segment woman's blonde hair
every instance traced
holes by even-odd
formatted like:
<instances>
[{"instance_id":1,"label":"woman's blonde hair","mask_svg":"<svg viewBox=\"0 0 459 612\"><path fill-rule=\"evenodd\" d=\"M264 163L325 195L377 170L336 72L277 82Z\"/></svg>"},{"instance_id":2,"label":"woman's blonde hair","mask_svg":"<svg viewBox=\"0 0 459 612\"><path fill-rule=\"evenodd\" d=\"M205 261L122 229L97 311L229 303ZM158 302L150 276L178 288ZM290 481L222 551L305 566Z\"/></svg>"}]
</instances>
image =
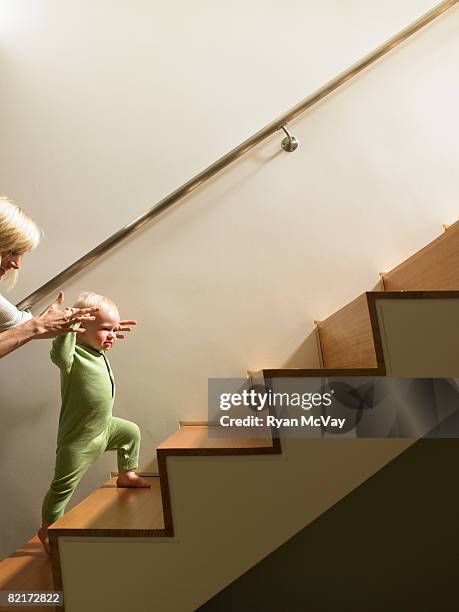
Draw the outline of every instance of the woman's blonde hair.
<instances>
[{"instance_id":1,"label":"woman's blonde hair","mask_svg":"<svg viewBox=\"0 0 459 612\"><path fill-rule=\"evenodd\" d=\"M82 292L78 297L74 305L75 308L87 308L94 307L111 306L117 309L116 305L113 301L106 297L101 295L94 292Z\"/></svg>"},{"instance_id":2,"label":"woman's blonde hair","mask_svg":"<svg viewBox=\"0 0 459 612\"><path fill-rule=\"evenodd\" d=\"M0 195L0 265L2 256L12 253L22 255L36 247L39 243L42 233L40 229L26 212L6 197ZM10 287L15 285L17 274L17 270L9 270L7 276L10 280Z\"/></svg>"}]
</instances>

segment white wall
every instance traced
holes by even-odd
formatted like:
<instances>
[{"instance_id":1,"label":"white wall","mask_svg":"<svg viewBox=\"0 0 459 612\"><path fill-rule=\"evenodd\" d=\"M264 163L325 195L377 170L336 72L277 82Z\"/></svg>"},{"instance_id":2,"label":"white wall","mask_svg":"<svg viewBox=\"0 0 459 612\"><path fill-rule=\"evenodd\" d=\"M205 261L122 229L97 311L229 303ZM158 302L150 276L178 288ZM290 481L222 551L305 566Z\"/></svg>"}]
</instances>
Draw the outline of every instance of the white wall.
<instances>
[{"instance_id":1,"label":"white wall","mask_svg":"<svg viewBox=\"0 0 459 612\"><path fill-rule=\"evenodd\" d=\"M160 3L143 0L2 0L0 25L2 137L0 147L0 189L28 208L46 231L47 241L26 269L16 295L21 298L126 223L318 87L430 8L435 0L390 0L383 5L375 0L318 0L296 1L260 0L224 2L174 0ZM72 240L62 233L64 226L72 229Z\"/></svg>"},{"instance_id":2,"label":"white wall","mask_svg":"<svg viewBox=\"0 0 459 612\"><path fill-rule=\"evenodd\" d=\"M64 287L70 302L81 290L94 289L117 300L123 315L140 319L139 329L123 347L115 347L111 355L118 386L116 413L138 422L143 432L142 467L154 469L154 447L173 430L177 419L206 419L206 379L211 376L242 376L247 368L315 365L314 345L306 341L314 319L323 318L376 282L378 271L392 267L438 234L442 224L457 219L459 133L455 119L459 96L456 69L459 52L459 11L455 9L290 126L302 145L293 155L279 151L280 136L271 139ZM20 299L123 225L432 6L432 2L416 0L383 3L333 0L237 3L167 3L95 1L2 1L0 111L3 121L0 154L0 189L28 209L47 232L42 246L25 260L25 267L11 299ZM35 342L1 361L3 499L2 518L8 517L9 531L2 534L2 552L8 553L34 532L43 495L51 476L59 404L57 371L48 363L48 342ZM116 465L108 456L94 466L75 500L99 484Z\"/></svg>"}]
</instances>

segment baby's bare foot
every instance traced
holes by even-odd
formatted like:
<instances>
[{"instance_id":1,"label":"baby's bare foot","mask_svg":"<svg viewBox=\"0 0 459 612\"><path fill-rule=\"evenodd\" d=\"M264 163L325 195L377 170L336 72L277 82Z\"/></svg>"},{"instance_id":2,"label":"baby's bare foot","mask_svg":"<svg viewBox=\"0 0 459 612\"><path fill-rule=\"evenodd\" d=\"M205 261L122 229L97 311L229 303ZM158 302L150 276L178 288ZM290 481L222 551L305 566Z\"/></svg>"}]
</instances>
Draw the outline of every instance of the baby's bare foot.
<instances>
[{"instance_id":1,"label":"baby's bare foot","mask_svg":"<svg viewBox=\"0 0 459 612\"><path fill-rule=\"evenodd\" d=\"M121 472L118 477L116 483L118 488L119 487L147 488L148 488L152 485L147 481L139 476L133 471L127 471L125 472Z\"/></svg>"},{"instance_id":2,"label":"baby's bare foot","mask_svg":"<svg viewBox=\"0 0 459 612\"><path fill-rule=\"evenodd\" d=\"M42 527L38 530L37 534L45 551L50 556L49 541L47 529L46 527Z\"/></svg>"}]
</instances>

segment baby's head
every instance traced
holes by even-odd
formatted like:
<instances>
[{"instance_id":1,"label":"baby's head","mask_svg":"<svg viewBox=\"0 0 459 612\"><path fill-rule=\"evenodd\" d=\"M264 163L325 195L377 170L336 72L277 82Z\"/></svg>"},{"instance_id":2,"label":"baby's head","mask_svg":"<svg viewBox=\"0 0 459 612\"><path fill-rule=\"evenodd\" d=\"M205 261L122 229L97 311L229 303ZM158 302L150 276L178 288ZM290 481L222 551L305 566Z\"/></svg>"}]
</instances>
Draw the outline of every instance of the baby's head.
<instances>
[{"instance_id":1,"label":"baby's head","mask_svg":"<svg viewBox=\"0 0 459 612\"><path fill-rule=\"evenodd\" d=\"M119 326L120 318L118 310L115 304L107 297L91 292L84 292L78 298L74 305L75 308L99 307L98 311L94 313L95 320L84 322L86 332L77 336L78 343L89 347L99 351L102 350L106 351L110 349L116 341L116 328Z\"/></svg>"}]
</instances>

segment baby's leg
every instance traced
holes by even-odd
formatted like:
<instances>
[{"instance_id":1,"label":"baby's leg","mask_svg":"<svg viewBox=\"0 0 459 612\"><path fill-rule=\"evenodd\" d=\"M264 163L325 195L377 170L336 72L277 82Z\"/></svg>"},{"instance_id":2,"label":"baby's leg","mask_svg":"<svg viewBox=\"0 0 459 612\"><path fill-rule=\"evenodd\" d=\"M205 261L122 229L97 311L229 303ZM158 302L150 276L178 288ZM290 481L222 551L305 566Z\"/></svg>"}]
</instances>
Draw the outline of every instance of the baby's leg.
<instances>
[{"instance_id":1,"label":"baby's leg","mask_svg":"<svg viewBox=\"0 0 459 612\"><path fill-rule=\"evenodd\" d=\"M38 536L46 552L49 554L49 549L47 529L50 525L58 520L64 513L65 509L82 477L97 456L90 453L82 453L80 448L73 447L61 447L57 450L55 472L53 480L49 489L44 498L42 509L42 526L38 532Z\"/></svg>"},{"instance_id":2,"label":"baby's leg","mask_svg":"<svg viewBox=\"0 0 459 612\"><path fill-rule=\"evenodd\" d=\"M117 487L151 487L150 483L137 475L134 470L138 467L138 461L140 445L140 431L137 425L129 421L116 417L111 417L109 426L106 450L117 450L117 454L119 475L117 481Z\"/></svg>"}]
</instances>

